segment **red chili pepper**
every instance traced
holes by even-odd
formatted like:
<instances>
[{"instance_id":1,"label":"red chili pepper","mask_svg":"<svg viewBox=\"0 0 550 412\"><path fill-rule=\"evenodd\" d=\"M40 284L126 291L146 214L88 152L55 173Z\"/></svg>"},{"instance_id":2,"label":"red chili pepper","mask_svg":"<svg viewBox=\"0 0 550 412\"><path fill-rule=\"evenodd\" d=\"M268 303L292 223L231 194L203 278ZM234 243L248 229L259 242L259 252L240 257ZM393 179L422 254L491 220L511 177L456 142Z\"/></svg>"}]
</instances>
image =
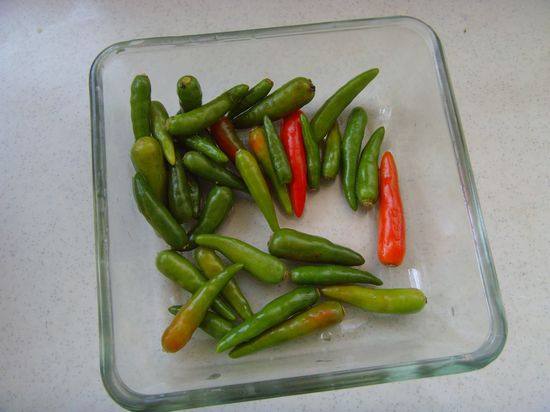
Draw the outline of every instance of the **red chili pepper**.
<instances>
[{"instance_id":1,"label":"red chili pepper","mask_svg":"<svg viewBox=\"0 0 550 412\"><path fill-rule=\"evenodd\" d=\"M378 256L381 263L392 266L397 266L401 264L404 258L406 249L405 244L405 222L399 189L397 168L393 157L390 152L385 152L382 157L380 166L379 177L379 199L380 203L379 208L378 245Z\"/></svg>"},{"instance_id":2,"label":"red chili pepper","mask_svg":"<svg viewBox=\"0 0 550 412\"><path fill-rule=\"evenodd\" d=\"M227 154L233 162L235 159L236 153L239 149L244 148L244 146L241 140L236 133L234 126L228 117L224 116L211 126L210 130L215 139L216 142L223 152Z\"/></svg>"},{"instance_id":3,"label":"red chili pepper","mask_svg":"<svg viewBox=\"0 0 550 412\"><path fill-rule=\"evenodd\" d=\"M295 215L299 217L302 215L305 205L307 185L307 170L306 157L301 127L300 116L302 112L299 109L283 119L281 130L281 140L288 157L292 172L292 178L289 187L291 200Z\"/></svg>"}]
</instances>

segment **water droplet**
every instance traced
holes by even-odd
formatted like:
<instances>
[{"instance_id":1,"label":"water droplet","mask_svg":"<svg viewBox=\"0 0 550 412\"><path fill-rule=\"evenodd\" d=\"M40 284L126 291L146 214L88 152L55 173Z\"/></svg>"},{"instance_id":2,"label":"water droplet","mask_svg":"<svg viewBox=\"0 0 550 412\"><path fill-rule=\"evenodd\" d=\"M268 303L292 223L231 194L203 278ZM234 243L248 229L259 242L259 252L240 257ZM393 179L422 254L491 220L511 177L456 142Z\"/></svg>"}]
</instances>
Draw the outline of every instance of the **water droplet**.
<instances>
[{"instance_id":1,"label":"water droplet","mask_svg":"<svg viewBox=\"0 0 550 412\"><path fill-rule=\"evenodd\" d=\"M323 332L320 337L321 339L322 340L327 341L331 341L332 335L332 333L330 332Z\"/></svg>"}]
</instances>

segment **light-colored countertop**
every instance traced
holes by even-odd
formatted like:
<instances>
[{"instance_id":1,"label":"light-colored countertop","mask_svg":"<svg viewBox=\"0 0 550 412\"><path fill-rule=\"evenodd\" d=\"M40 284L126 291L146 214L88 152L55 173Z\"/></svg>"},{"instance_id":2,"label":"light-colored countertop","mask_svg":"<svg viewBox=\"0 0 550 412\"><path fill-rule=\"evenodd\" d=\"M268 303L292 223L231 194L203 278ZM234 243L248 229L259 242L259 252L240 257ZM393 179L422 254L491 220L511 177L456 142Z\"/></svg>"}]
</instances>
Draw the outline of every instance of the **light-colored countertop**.
<instances>
[{"instance_id":1,"label":"light-colored countertop","mask_svg":"<svg viewBox=\"0 0 550 412\"><path fill-rule=\"evenodd\" d=\"M209 410L269 411L306 410L541 410L550 407L550 298L550 134L549 123L550 91L550 3L546 1L442 2L375 1L371 2L300 1L270 2L162 2L140 1L100 2L58 0L49 2L3 1L0 5L0 201L0 410L120 410L103 389L99 372L96 287L92 206L88 70L95 56L108 44L133 38L188 34L392 15L412 15L433 26L443 42L499 278L509 327L508 341L500 357L484 369L472 373L216 407Z\"/></svg>"}]
</instances>

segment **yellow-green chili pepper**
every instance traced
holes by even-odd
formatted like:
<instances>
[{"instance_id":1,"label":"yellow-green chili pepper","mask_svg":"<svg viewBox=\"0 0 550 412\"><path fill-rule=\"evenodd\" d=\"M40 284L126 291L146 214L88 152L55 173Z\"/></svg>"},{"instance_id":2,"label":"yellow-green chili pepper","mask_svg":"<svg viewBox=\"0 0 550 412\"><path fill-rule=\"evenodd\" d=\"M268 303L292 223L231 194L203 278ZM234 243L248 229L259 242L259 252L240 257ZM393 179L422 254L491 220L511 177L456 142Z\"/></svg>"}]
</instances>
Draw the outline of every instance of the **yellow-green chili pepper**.
<instances>
[{"instance_id":1,"label":"yellow-green chili pepper","mask_svg":"<svg viewBox=\"0 0 550 412\"><path fill-rule=\"evenodd\" d=\"M145 177L156 196L162 203L166 204L167 184L168 183L167 174L164 162L162 150L161 146L158 140L150 136L145 136L136 140L131 149L131 159L136 171L140 173Z\"/></svg>"},{"instance_id":2,"label":"yellow-green chili pepper","mask_svg":"<svg viewBox=\"0 0 550 412\"><path fill-rule=\"evenodd\" d=\"M194 251L194 257L199 267L206 277L210 279L222 272L225 267L215 251L209 248L199 247ZM235 279L231 279L222 292L223 297L229 302L242 319L249 319L253 314L248 302L242 293Z\"/></svg>"},{"instance_id":3,"label":"yellow-green chili pepper","mask_svg":"<svg viewBox=\"0 0 550 412\"><path fill-rule=\"evenodd\" d=\"M151 124L153 131L153 135L161 144L164 156L170 165L175 165L175 152L174 143L171 135L166 131L165 124L168 114L164 106L158 101L152 101L151 104L150 114L151 118Z\"/></svg>"},{"instance_id":4,"label":"yellow-green chili pepper","mask_svg":"<svg viewBox=\"0 0 550 412\"><path fill-rule=\"evenodd\" d=\"M278 221L270 191L259 166L255 158L250 152L245 149L241 149L236 152L235 163L236 167L244 181L250 193L269 225L273 232L279 229Z\"/></svg>"},{"instance_id":5,"label":"yellow-green chili pepper","mask_svg":"<svg viewBox=\"0 0 550 412\"><path fill-rule=\"evenodd\" d=\"M348 286L328 286L321 289L322 294L327 297L351 304L367 311L373 312L395 314L408 314L417 312L421 310L427 302L427 298L421 290L413 288L391 289L376 289L360 286L350 285Z\"/></svg>"},{"instance_id":6,"label":"yellow-green chili pepper","mask_svg":"<svg viewBox=\"0 0 550 412\"><path fill-rule=\"evenodd\" d=\"M208 311L205 316L204 320L200 323L200 328L215 339L219 340L235 326L230 322L216 314L210 311ZM173 305L168 308L168 310L172 315L176 315L181 309L183 305Z\"/></svg>"}]
</instances>

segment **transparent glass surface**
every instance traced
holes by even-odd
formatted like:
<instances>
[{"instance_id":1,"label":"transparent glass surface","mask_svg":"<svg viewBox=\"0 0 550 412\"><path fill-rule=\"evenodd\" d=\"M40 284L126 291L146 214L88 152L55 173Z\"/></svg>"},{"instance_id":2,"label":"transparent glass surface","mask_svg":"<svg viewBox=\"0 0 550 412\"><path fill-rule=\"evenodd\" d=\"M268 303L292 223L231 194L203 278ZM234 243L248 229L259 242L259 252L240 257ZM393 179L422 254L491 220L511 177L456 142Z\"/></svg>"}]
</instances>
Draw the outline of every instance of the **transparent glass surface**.
<instances>
[{"instance_id":1,"label":"transparent glass surface","mask_svg":"<svg viewBox=\"0 0 550 412\"><path fill-rule=\"evenodd\" d=\"M439 41L433 30L423 23L410 17L392 17L203 35L136 40L115 44L98 55L90 72L95 219L102 379L109 394L125 408L165 410L294 394L468 371L485 366L500 353L506 338L506 322L465 145ZM296 76L309 76L317 87L315 99L304 109L310 116L344 81L369 68L380 67L380 75L351 105L367 108L369 133L382 124L387 128L383 150L392 150L397 161L407 224L407 257L399 268L387 268L379 264L376 255L376 210L353 212L345 203L339 180L324 184L318 193L309 192L304 217L288 219L279 213L281 225L321 235L360 251L366 258L365 268L381 277L387 287L421 287L429 301L422 313L408 316L389 316L366 313L348 306L345 321L325 331L237 360L215 353L213 340L201 331L176 355L161 352L160 334L171 319L166 307L183 301L187 295L160 274L155 269L155 254L166 247L138 212L131 193L132 166L128 156L133 139L129 110L129 85L134 75L144 72L151 78L153 99L161 100L172 114L177 110L176 80L184 74L195 74L202 83L205 102L236 83L253 84L266 76L274 80L276 87ZM241 195L220 233L236 236L265 250L270 231L259 211L250 200ZM237 277L254 310L292 287L289 283L267 286L242 273ZM342 127L351 107L339 117Z\"/></svg>"}]
</instances>

